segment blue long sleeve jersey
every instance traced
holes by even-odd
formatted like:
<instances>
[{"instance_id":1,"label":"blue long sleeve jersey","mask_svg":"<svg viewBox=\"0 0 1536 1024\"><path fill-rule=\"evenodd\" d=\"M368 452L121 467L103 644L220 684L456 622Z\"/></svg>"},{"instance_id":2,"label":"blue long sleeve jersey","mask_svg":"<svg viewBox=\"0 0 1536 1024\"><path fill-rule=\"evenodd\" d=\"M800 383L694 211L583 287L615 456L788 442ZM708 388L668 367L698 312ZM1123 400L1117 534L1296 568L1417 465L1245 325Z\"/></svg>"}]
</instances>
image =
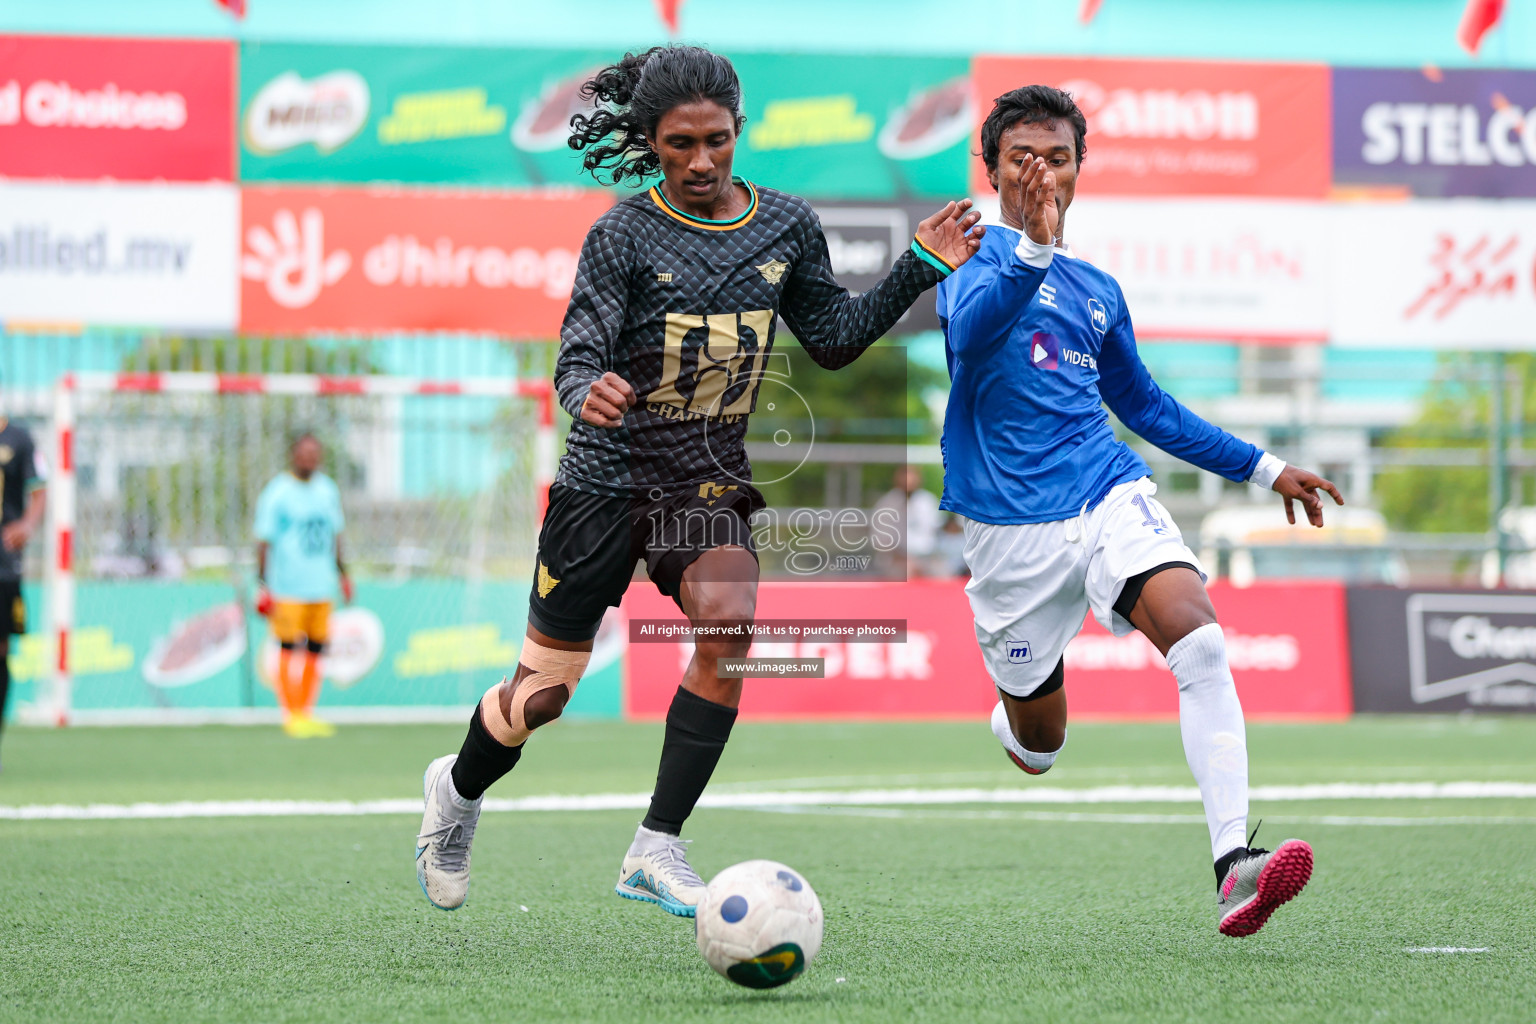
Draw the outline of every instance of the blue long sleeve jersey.
<instances>
[{"instance_id":1,"label":"blue long sleeve jersey","mask_svg":"<svg viewBox=\"0 0 1536 1024\"><path fill-rule=\"evenodd\" d=\"M1235 481L1247 481L1264 453L1204 420L1173 399L1155 382L1140 359L1125 298L1113 276L1057 248L1045 268L1030 265L1016 252L1021 232L990 224L978 252L938 286L938 311L946 339L946 355L952 381L942 439L945 481L941 507L978 521L994 524L1024 524L1068 519L1098 504L1114 486L1150 474L1146 461L1114 436L1104 405L1133 432L1180 459Z\"/></svg>"}]
</instances>

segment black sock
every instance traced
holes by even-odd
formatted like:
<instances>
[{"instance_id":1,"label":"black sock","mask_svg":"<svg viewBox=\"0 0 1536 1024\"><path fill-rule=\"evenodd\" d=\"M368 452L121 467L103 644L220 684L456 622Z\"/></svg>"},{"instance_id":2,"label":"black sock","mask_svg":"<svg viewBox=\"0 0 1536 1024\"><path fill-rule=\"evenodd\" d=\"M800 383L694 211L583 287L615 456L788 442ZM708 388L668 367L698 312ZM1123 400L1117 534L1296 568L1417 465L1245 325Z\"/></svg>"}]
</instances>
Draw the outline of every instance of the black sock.
<instances>
[{"instance_id":1,"label":"black sock","mask_svg":"<svg viewBox=\"0 0 1536 1024\"><path fill-rule=\"evenodd\" d=\"M493 737L482 722L482 708L478 704L472 716L469 729L451 773L454 787L462 798L473 800L480 798L488 787L513 769L522 755L523 745L508 748Z\"/></svg>"},{"instance_id":2,"label":"black sock","mask_svg":"<svg viewBox=\"0 0 1536 1024\"><path fill-rule=\"evenodd\" d=\"M1228 852L1215 862L1215 871L1218 887L1222 884L1228 872L1236 861L1249 855L1249 849L1245 846L1240 846Z\"/></svg>"},{"instance_id":3,"label":"black sock","mask_svg":"<svg viewBox=\"0 0 1536 1024\"><path fill-rule=\"evenodd\" d=\"M647 829L677 835L702 794L720 758L737 715L737 709L715 703L684 689L680 686L669 708L656 785L647 815L642 823Z\"/></svg>"}]
</instances>

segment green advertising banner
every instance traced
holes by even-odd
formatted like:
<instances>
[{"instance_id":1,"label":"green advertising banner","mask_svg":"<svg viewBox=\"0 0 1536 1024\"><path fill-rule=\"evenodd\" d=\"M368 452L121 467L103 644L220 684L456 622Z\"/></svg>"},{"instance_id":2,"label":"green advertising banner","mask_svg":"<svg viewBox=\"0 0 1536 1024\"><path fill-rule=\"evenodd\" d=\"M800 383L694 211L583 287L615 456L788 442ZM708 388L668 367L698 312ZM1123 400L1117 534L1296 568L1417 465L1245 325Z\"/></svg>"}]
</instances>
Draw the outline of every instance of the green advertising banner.
<instances>
[{"instance_id":1,"label":"green advertising banner","mask_svg":"<svg viewBox=\"0 0 1536 1024\"><path fill-rule=\"evenodd\" d=\"M969 81L969 62L966 58L741 54L732 58L742 82L747 123L736 156L736 172L773 188L815 198L852 198L965 197L975 114Z\"/></svg>"},{"instance_id":2,"label":"green advertising banner","mask_svg":"<svg viewBox=\"0 0 1536 1024\"><path fill-rule=\"evenodd\" d=\"M247 43L241 48L239 129L241 178L246 181L455 183L494 186L576 185L581 158L566 145L569 116L584 108L575 92L590 73L615 55L596 51Z\"/></svg>"},{"instance_id":3,"label":"green advertising banner","mask_svg":"<svg viewBox=\"0 0 1536 1024\"><path fill-rule=\"evenodd\" d=\"M74 673L72 707L74 712L143 712L156 710L227 710L276 707L271 685L277 648L262 617L241 614L228 584L133 580L77 584L77 624L70 647ZM318 710L352 708L471 707L500 675L513 671L527 619L528 582L437 579L359 583L353 608L334 612L332 648ZM624 639L615 619L604 623L589 668L566 710L570 716L619 717ZM17 639L12 648L13 710L38 705L49 692L53 638L40 630ZM38 588L26 588L34 623L41 619Z\"/></svg>"},{"instance_id":4,"label":"green advertising banner","mask_svg":"<svg viewBox=\"0 0 1536 1024\"><path fill-rule=\"evenodd\" d=\"M247 43L242 46L240 74L240 176L244 181L440 183L511 187L596 184L580 173L580 157L566 145L569 117L588 108L576 92L594 70L620 55L593 51ZM732 57L742 79L747 126L736 153L737 172L776 189L818 198L961 197L965 190L974 113L965 58L747 54Z\"/></svg>"}]
</instances>

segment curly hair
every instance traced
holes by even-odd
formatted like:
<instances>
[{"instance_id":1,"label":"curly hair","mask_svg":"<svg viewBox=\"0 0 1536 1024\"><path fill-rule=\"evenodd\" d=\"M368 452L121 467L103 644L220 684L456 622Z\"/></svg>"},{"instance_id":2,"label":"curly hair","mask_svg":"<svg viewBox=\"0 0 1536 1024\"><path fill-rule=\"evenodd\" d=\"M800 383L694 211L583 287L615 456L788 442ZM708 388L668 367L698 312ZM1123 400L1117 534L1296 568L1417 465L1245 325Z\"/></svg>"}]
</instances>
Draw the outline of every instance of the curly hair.
<instances>
[{"instance_id":1,"label":"curly hair","mask_svg":"<svg viewBox=\"0 0 1536 1024\"><path fill-rule=\"evenodd\" d=\"M606 171L609 182L616 185L630 178L638 182L661 172L659 156L647 145L663 115L677 106L702 100L713 101L731 113L738 134L745 119L741 116L742 88L730 60L698 46L658 46L639 54L628 53L618 62L602 69L579 89L583 99L597 99L596 109L589 115L577 114L569 121L572 131L567 144L574 150L584 150L582 167L602 183Z\"/></svg>"},{"instance_id":2,"label":"curly hair","mask_svg":"<svg viewBox=\"0 0 1536 1024\"><path fill-rule=\"evenodd\" d=\"M1072 126L1075 136L1076 163L1081 166L1086 153L1085 139L1087 128L1086 119L1070 94L1050 86L1030 85L1013 90L998 97L981 130L982 157L988 170L995 171L997 167L1001 135L1016 124L1051 124L1062 119Z\"/></svg>"}]
</instances>

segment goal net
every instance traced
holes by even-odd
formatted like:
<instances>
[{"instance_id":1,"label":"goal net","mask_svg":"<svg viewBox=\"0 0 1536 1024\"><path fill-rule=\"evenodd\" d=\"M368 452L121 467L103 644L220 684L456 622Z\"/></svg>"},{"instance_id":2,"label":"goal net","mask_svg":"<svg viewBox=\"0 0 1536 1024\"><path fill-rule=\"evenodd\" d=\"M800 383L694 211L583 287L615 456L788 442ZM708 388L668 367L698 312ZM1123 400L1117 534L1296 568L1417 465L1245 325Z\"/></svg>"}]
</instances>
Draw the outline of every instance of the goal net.
<instances>
[{"instance_id":1,"label":"goal net","mask_svg":"<svg viewBox=\"0 0 1536 1024\"><path fill-rule=\"evenodd\" d=\"M474 379L446 382L396 377L167 373L163 374L79 374L63 377L57 390L49 487L49 546L43 599L35 604L46 626L25 639L17 661L23 714L61 722L262 719L276 714L270 682L276 649L264 619L254 614L254 507L264 484L287 468L289 443L301 432L313 433L325 447L324 471L339 484L346 521L341 541L356 589L355 603L335 612L320 712L339 719L456 717L517 660L537 535L553 467L554 425L547 381Z\"/></svg>"}]
</instances>

